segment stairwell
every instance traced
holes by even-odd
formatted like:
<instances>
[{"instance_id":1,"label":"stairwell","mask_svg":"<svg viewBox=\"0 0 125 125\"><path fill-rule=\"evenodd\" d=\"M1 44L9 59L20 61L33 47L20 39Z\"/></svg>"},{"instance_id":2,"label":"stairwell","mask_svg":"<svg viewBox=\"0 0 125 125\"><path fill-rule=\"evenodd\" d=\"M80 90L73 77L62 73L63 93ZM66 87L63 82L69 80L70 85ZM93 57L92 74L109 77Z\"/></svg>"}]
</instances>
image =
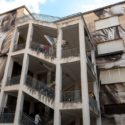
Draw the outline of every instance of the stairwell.
<instances>
[{"instance_id":1,"label":"stairwell","mask_svg":"<svg viewBox=\"0 0 125 125\"><path fill-rule=\"evenodd\" d=\"M54 95L54 90L43 83L42 82L32 78L33 77L28 76L26 80L26 84L24 84L23 89L23 91L27 94L31 96L42 103L51 108L54 109L54 97L55 93Z\"/></svg>"}]
</instances>

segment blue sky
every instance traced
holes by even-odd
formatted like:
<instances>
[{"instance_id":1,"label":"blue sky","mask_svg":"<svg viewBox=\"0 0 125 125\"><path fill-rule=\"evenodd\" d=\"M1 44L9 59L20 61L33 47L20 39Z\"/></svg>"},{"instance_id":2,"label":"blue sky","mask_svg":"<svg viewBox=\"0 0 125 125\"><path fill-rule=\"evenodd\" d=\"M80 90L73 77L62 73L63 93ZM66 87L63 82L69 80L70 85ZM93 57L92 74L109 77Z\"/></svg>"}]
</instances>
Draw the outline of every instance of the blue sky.
<instances>
[{"instance_id":1,"label":"blue sky","mask_svg":"<svg viewBox=\"0 0 125 125\"><path fill-rule=\"evenodd\" d=\"M60 17L68 15L79 12L83 12L97 8L111 4L116 3L121 1L125 1L123 0L0 0L0 4L1 8L0 9L0 13L2 13L4 12L20 6L22 5L26 5L28 9L32 12L45 14L49 15L58 16Z\"/></svg>"}]
</instances>

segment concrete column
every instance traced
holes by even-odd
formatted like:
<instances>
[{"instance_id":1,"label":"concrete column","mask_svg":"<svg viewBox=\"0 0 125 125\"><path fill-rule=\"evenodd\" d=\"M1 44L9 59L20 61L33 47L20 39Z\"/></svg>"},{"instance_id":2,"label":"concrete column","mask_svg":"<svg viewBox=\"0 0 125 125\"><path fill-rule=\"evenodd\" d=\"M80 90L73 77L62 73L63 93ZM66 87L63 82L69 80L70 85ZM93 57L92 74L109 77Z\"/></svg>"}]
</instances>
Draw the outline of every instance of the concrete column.
<instances>
[{"instance_id":1,"label":"concrete column","mask_svg":"<svg viewBox=\"0 0 125 125\"><path fill-rule=\"evenodd\" d=\"M23 86L25 83L27 75L29 63L29 57L27 51L28 47L29 48L32 36L32 23L29 24L27 39L26 44L26 49L23 60L23 64L22 69L20 81L20 89L18 93L17 103L16 108L15 115L16 113L14 120L14 125L18 125L21 117L21 114L20 114L22 111L23 107L24 95L22 90Z\"/></svg>"},{"instance_id":2,"label":"concrete column","mask_svg":"<svg viewBox=\"0 0 125 125\"><path fill-rule=\"evenodd\" d=\"M94 93L96 98L98 108L99 114L99 116L96 120L96 125L102 125L101 114L100 107L99 94L99 89L97 76L96 75L96 80L93 84ZM97 75L96 66L95 53L93 49L91 52L92 62L94 65L94 69Z\"/></svg>"},{"instance_id":3,"label":"concrete column","mask_svg":"<svg viewBox=\"0 0 125 125\"><path fill-rule=\"evenodd\" d=\"M90 125L90 114L89 105L89 101L88 86L87 71L87 62L86 55L85 40L84 25L84 23L82 17L81 18L79 22L79 36L80 52L80 58L81 74L81 83L82 99L82 104L83 110L82 108L83 116L83 125Z\"/></svg>"},{"instance_id":4,"label":"concrete column","mask_svg":"<svg viewBox=\"0 0 125 125\"><path fill-rule=\"evenodd\" d=\"M4 109L6 106L8 98L8 94L3 91L2 96L2 100L0 109L0 113L4 112Z\"/></svg>"},{"instance_id":5,"label":"concrete column","mask_svg":"<svg viewBox=\"0 0 125 125\"><path fill-rule=\"evenodd\" d=\"M95 57L96 59L95 54L95 50L91 50L91 57L92 63L94 66L94 70L96 73L96 62Z\"/></svg>"},{"instance_id":6,"label":"concrete column","mask_svg":"<svg viewBox=\"0 0 125 125\"><path fill-rule=\"evenodd\" d=\"M16 114L14 120L14 125L21 125L19 123L21 119L21 115L23 108L24 97L24 93L21 91L19 91L18 94L17 102L15 114Z\"/></svg>"},{"instance_id":7,"label":"concrete column","mask_svg":"<svg viewBox=\"0 0 125 125\"><path fill-rule=\"evenodd\" d=\"M14 33L11 44L10 43L10 47L7 60L5 69L4 74L2 81L0 95L0 107L5 107L5 99L7 102L7 96L4 91L4 88L7 82L7 78L10 77L11 77L13 65L13 61L11 57L11 55L14 45L15 38L17 34L17 27L14 32Z\"/></svg>"},{"instance_id":8,"label":"concrete column","mask_svg":"<svg viewBox=\"0 0 125 125\"><path fill-rule=\"evenodd\" d=\"M62 68L60 63L61 57L61 49L62 37L63 33L62 35L62 29L60 28L58 29L58 33L57 48L57 53L56 51L57 55L57 60L56 69L56 73L55 88L55 102L54 117L54 125L61 125L61 113L59 107L61 99L62 84Z\"/></svg>"},{"instance_id":9,"label":"concrete column","mask_svg":"<svg viewBox=\"0 0 125 125\"><path fill-rule=\"evenodd\" d=\"M28 34L27 34L26 47L24 48L28 49L30 46L31 40L32 42L33 30L33 24L31 23L29 23Z\"/></svg>"},{"instance_id":10,"label":"concrete column","mask_svg":"<svg viewBox=\"0 0 125 125\"><path fill-rule=\"evenodd\" d=\"M23 61L22 71L21 75L20 84L20 89L18 93L17 102L15 114L16 114L14 120L14 125L18 125L21 117L21 113L23 108L24 95L22 89L24 83L25 85L25 82L27 74L29 63L29 57L27 53L25 53Z\"/></svg>"},{"instance_id":11,"label":"concrete column","mask_svg":"<svg viewBox=\"0 0 125 125\"><path fill-rule=\"evenodd\" d=\"M29 64L29 58L28 54L26 54L24 55L23 64L21 76L20 83L21 85L25 84L25 82L27 75Z\"/></svg>"},{"instance_id":12,"label":"concrete column","mask_svg":"<svg viewBox=\"0 0 125 125\"><path fill-rule=\"evenodd\" d=\"M17 28L16 26L14 33L11 44L10 45L10 50L8 51L12 52L14 50L15 44L16 46L18 41L19 35L19 33Z\"/></svg>"},{"instance_id":13,"label":"concrete column","mask_svg":"<svg viewBox=\"0 0 125 125\"><path fill-rule=\"evenodd\" d=\"M13 61L10 55L8 55L8 57L5 69L3 78L1 86L0 99L0 107L4 107L4 102L3 104L5 97L4 88L7 82L8 75L9 76L11 76L13 64Z\"/></svg>"}]
</instances>

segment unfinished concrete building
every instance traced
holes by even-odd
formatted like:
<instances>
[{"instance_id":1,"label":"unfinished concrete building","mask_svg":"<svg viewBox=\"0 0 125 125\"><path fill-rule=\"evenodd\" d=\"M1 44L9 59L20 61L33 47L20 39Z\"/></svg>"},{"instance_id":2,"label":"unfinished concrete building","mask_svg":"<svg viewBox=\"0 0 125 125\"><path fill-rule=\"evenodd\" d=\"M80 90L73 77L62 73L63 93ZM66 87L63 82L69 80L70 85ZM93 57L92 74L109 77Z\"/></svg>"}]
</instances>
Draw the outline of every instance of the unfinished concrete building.
<instances>
[{"instance_id":1,"label":"unfinished concrete building","mask_svg":"<svg viewBox=\"0 0 125 125\"><path fill-rule=\"evenodd\" d=\"M18 8L0 15L0 21L1 25L0 30L0 81L0 125L34 125L34 121L35 114L39 113L42 120L42 125L109 125L123 125L124 113L125 110L124 105L124 73L125 75L124 66L125 62L123 58L124 56L124 27L121 27L125 24L123 20L125 18L124 11L120 10L120 7L125 8L125 2L120 3L85 13L79 13L62 18L44 15L32 14L28 11L26 7L24 6ZM116 8L121 11L120 12L116 11ZM99 95L101 100L99 102ZM100 119L102 114L102 120Z\"/></svg>"}]
</instances>

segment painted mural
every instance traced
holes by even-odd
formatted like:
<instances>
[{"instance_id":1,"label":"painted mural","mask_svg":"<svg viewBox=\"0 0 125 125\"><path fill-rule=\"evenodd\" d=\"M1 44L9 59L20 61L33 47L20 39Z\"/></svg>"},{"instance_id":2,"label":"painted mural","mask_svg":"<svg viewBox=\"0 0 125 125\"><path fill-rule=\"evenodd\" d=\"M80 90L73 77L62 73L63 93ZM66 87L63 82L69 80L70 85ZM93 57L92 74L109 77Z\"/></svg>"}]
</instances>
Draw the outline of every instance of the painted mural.
<instances>
[{"instance_id":1,"label":"painted mural","mask_svg":"<svg viewBox=\"0 0 125 125\"><path fill-rule=\"evenodd\" d=\"M101 43L108 42L111 40L122 39L125 44L125 1L123 4L119 4L105 8L98 10L89 13L84 15L85 20L90 31L92 35L94 40L97 45ZM103 125L124 125L125 123L125 112L124 110L120 112L120 113L114 110L116 109L109 109L114 111L113 113L107 113L106 110L105 106L109 106L113 105L118 106L125 103L125 83L116 83L114 84L108 84L102 85L101 84L100 94L100 100L102 115L102 119ZM100 71L103 70L109 70L113 68L119 68L125 67L125 54L124 52L122 53L99 57L97 59L97 66L98 66ZM119 19L120 25L103 29L99 30L96 30L95 23L96 20L101 20L105 18L112 17L116 15ZM101 81L100 79L100 85L101 83ZM123 108L124 109L125 109L125 107Z\"/></svg>"},{"instance_id":2,"label":"painted mural","mask_svg":"<svg viewBox=\"0 0 125 125\"><path fill-rule=\"evenodd\" d=\"M14 29L16 17L17 12L16 11L12 11L10 12L0 16L0 81L2 80L3 76L6 63L7 57L7 53L8 53L11 41Z\"/></svg>"}]
</instances>

